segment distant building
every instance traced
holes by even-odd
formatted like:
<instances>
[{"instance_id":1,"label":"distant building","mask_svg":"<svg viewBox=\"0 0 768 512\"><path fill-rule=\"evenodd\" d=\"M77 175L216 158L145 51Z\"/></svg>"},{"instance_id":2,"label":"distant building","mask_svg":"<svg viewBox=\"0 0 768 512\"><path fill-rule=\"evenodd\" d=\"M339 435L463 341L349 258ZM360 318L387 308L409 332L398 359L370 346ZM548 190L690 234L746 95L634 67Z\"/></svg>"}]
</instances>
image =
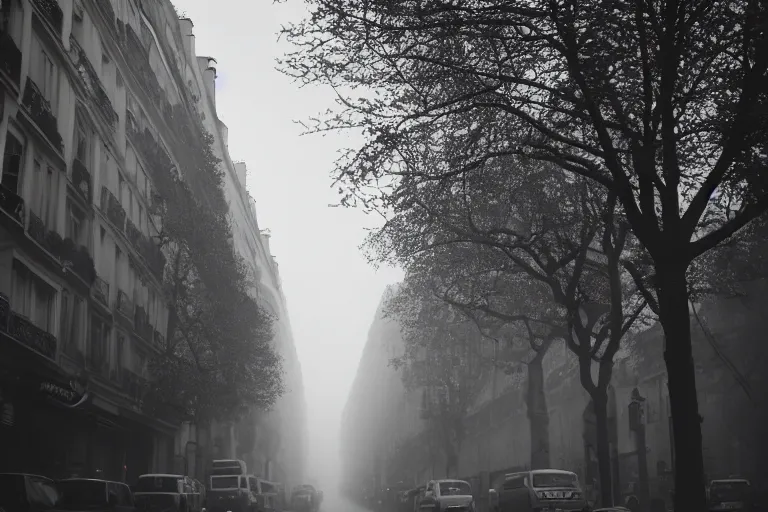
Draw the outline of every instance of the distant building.
<instances>
[{"instance_id":1,"label":"distant building","mask_svg":"<svg viewBox=\"0 0 768 512\"><path fill-rule=\"evenodd\" d=\"M736 474L765 484L760 455L768 449L764 433L768 425L768 387L764 369L768 360L768 349L762 341L768 315L766 283L752 283L749 297L707 301L697 309L706 331L692 318L700 413L703 417L704 459L708 478L721 478ZM342 457L346 490L354 493L403 481L422 486L428 479L445 477L442 454L430 450L424 423L418 424L420 403L414 392L405 393L396 371L388 367L392 346L403 349L398 324L383 320L379 309L374 320L342 422ZM635 387L645 399L644 425L646 430L648 475L652 497L668 498L672 486L671 473L675 463L671 440L671 421L663 352L663 334L658 324L634 337L633 347L616 362L613 381L609 389L609 426L617 496L624 496L639 479L635 439L629 427L630 396ZM495 386L490 380L464 421L467 434L459 458L458 476L472 481L476 486L503 473L530 467L530 429L526 412L524 367L508 376L498 371ZM594 418L589 397L579 382L577 361L562 344L552 346L545 359L546 395L549 412L550 458L552 467L575 471L584 484L591 487L597 480ZM750 399L717 352L726 357L744 378Z\"/></svg>"}]
</instances>

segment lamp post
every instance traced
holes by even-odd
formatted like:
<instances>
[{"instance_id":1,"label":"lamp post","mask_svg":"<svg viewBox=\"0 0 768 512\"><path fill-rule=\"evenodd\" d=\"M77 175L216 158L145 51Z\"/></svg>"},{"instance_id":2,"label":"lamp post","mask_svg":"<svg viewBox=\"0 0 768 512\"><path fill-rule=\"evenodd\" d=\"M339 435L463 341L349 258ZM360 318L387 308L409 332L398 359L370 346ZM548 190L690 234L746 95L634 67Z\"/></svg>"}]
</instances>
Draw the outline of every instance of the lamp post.
<instances>
[{"instance_id":1,"label":"lamp post","mask_svg":"<svg viewBox=\"0 0 768 512\"><path fill-rule=\"evenodd\" d=\"M647 510L649 503L649 490L647 460L647 450L645 424L645 404L646 398L641 396L638 388L634 388L631 394L631 398L629 406L629 412L630 430L634 432L638 466L639 488L639 498L641 510Z\"/></svg>"}]
</instances>

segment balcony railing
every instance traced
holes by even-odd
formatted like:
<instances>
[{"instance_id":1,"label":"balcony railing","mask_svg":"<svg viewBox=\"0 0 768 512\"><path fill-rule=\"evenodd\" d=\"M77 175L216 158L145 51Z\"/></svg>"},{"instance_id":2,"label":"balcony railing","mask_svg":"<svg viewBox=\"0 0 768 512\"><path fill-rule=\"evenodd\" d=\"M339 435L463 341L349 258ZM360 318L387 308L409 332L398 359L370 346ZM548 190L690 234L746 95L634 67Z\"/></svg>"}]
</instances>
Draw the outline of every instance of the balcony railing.
<instances>
[{"instance_id":1,"label":"balcony railing","mask_svg":"<svg viewBox=\"0 0 768 512\"><path fill-rule=\"evenodd\" d=\"M31 238L47 249L46 234L47 230L43 222L35 213L30 211L29 218L28 232Z\"/></svg>"},{"instance_id":2,"label":"balcony railing","mask_svg":"<svg viewBox=\"0 0 768 512\"><path fill-rule=\"evenodd\" d=\"M57 339L53 334L49 333L33 324L30 320L20 315L15 312L11 311L8 329L8 334L21 343L50 359L55 359L57 350Z\"/></svg>"},{"instance_id":3,"label":"balcony railing","mask_svg":"<svg viewBox=\"0 0 768 512\"><path fill-rule=\"evenodd\" d=\"M70 58L75 66L88 92L92 102L96 105L110 126L114 129L116 125L118 117L97 73L90 62L86 54L73 35L70 38Z\"/></svg>"},{"instance_id":4,"label":"balcony railing","mask_svg":"<svg viewBox=\"0 0 768 512\"><path fill-rule=\"evenodd\" d=\"M91 176L86 166L78 159L73 160L72 175L72 182L74 186L88 203L90 203L92 199L92 193Z\"/></svg>"},{"instance_id":5,"label":"balcony railing","mask_svg":"<svg viewBox=\"0 0 768 512\"><path fill-rule=\"evenodd\" d=\"M33 120L53 145L56 149L62 150L63 146L62 138L58 131L57 119L53 112L49 101L43 96L35 82L28 77L25 87L23 98L23 104L27 109Z\"/></svg>"},{"instance_id":6,"label":"balcony railing","mask_svg":"<svg viewBox=\"0 0 768 512\"><path fill-rule=\"evenodd\" d=\"M20 86L20 77L22 57L22 53L8 32L0 32L0 70L6 73L17 86Z\"/></svg>"},{"instance_id":7,"label":"balcony railing","mask_svg":"<svg viewBox=\"0 0 768 512\"><path fill-rule=\"evenodd\" d=\"M124 228L126 217L126 213L124 209L117 198L104 186L102 190L100 205L101 209L106 213L107 217L118 229L123 230Z\"/></svg>"},{"instance_id":8,"label":"balcony railing","mask_svg":"<svg viewBox=\"0 0 768 512\"><path fill-rule=\"evenodd\" d=\"M153 328L149 321L149 317L144 308L140 306L136 306L134 316L134 327L136 334L146 341L150 343L152 342Z\"/></svg>"},{"instance_id":9,"label":"balcony railing","mask_svg":"<svg viewBox=\"0 0 768 512\"><path fill-rule=\"evenodd\" d=\"M61 35L63 22L63 14L62 10L59 6L57 0L33 0L33 2L45 17L53 26L57 31Z\"/></svg>"},{"instance_id":10,"label":"balcony railing","mask_svg":"<svg viewBox=\"0 0 768 512\"><path fill-rule=\"evenodd\" d=\"M124 392L133 400L137 402L141 402L145 392L148 380L127 369L122 369L121 374L122 387Z\"/></svg>"},{"instance_id":11,"label":"balcony railing","mask_svg":"<svg viewBox=\"0 0 768 512\"><path fill-rule=\"evenodd\" d=\"M69 268L90 286L96 278L95 265L87 247L82 245L78 246L71 238L63 239L57 232L47 229L42 220L34 213L30 211L28 231L30 237L51 254L57 258L62 266Z\"/></svg>"},{"instance_id":12,"label":"balcony railing","mask_svg":"<svg viewBox=\"0 0 768 512\"><path fill-rule=\"evenodd\" d=\"M162 350L166 348L165 338L159 331L155 330L154 333L154 342L156 346Z\"/></svg>"},{"instance_id":13,"label":"balcony railing","mask_svg":"<svg viewBox=\"0 0 768 512\"><path fill-rule=\"evenodd\" d=\"M134 303L124 291L118 289L117 304L117 310L128 318L133 322L134 316Z\"/></svg>"},{"instance_id":14,"label":"balcony railing","mask_svg":"<svg viewBox=\"0 0 768 512\"><path fill-rule=\"evenodd\" d=\"M109 283L97 276L94 281L92 287L93 294L94 298L100 302L105 306L109 307Z\"/></svg>"},{"instance_id":15,"label":"balcony railing","mask_svg":"<svg viewBox=\"0 0 768 512\"><path fill-rule=\"evenodd\" d=\"M140 252L140 247L141 239L143 235L139 229L136 226L131 219L127 219L125 226L125 233L128 240L137 252Z\"/></svg>"},{"instance_id":16,"label":"balcony railing","mask_svg":"<svg viewBox=\"0 0 768 512\"><path fill-rule=\"evenodd\" d=\"M0 208L22 225L24 221L24 200L18 195L0 184Z\"/></svg>"}]
</instances>

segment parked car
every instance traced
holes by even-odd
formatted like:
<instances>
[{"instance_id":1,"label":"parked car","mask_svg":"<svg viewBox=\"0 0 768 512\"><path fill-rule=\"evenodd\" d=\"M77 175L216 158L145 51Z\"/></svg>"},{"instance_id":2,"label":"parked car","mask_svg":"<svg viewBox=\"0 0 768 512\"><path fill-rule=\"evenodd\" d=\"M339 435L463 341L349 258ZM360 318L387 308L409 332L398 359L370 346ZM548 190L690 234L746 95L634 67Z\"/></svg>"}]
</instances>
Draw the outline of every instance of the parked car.
<instances>
[{"instance_id":1,"label":"parked car","mask_svg":"<svg viewBox=\"0 0 768 512\"><path fill-rule=\"evenodd\" d=\"M547 508L566 511L581 511L589 508L576 474L572 472L553 469L543 469L507 474L494 484L488 493L492 512L531 512Z\"/></svg>"},{"instance_id":2,"label":"parked car","mask_svg":"<svg viewBox=\"0 0 768 512\"><path fill-rule=\"evenodd\" d=\"M754 504L754 494L749 480L736 478L728 478L730 479L712 480L709 484L707 490L710 512L729 511L749 512L753 510Z\"/></svg>"},{"instance_id":3,"label":"parked car","mask_svg":"<svg viewBox=\"0 0 768 512\"><path fill-rule=\"evenodd\" d=\"M207 512L256 512L259 507L259 487L256 477L252 475L216 475L210 477L210 487L207 493L206 505Z\"/></svg>"},{"instance_id":4,"label":"parked car","mask_svg":"<svg viewBox=\"0 0 768 512\"><path fill-rule=\"evenodd\" d=\"M475 512L475 504L470 485L468 482L460 480L450 480L446 479L431 481L427 484L424 496L419 505L419 510L431 510L443 512Z\"/></svg>"},{"instance_id":5,"label":"parked car","mask_svg":"<svg viewBox=\"0 0 768 512\"><path fill-rule=\"evenodd\" d=\"M0 512L48 512L55 508L60 498L53 479L38 475L18 473L0 473Z\"/></svg>"},{"instance_id":6,"label":"parked car","mask_svg":"<svg viewBox=\"0 0 768 512\"><path fill-rule=\"evenodd\" d=\"M203 505L203 497L199 485L192 479L183 475L165 474L148 474L140 476L135 486L134 497L137 509L141 512L201 512Z\"/></svg>"},{"instance_id":7,"label":"parked car","mask_svg":"<svg viewBox=\"0 0 768 512\"><path fill-rule=\"evenodd\" d=\"M124 483L97 479L72 478L56 481L55 485L60 497L56 507L60 510L73 511L89 511L136 512L132 494L129 487Z\"/></svg>"}]
</instances>

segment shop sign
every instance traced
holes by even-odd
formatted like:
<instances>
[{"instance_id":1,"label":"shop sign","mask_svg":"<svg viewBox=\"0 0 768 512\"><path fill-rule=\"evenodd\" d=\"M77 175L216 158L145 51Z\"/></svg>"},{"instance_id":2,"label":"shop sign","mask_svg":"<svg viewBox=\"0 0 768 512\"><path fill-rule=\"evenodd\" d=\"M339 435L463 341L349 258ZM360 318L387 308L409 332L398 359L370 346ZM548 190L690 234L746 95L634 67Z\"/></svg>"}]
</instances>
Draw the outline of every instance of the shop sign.
<instances>
[{"instance_id":1,"label":"shop sign","mask_svg":"<svg viewBox=\"0 0 768 512\"><path fill-rule=\"evenodd\" d=\"M77 407L83 404L88 398L88 393L84 385L72 378L66 386L45 380L40 382L38 389L42 394L48 398L56 401L68 407Z\"/></svg>"}]
</instances>

